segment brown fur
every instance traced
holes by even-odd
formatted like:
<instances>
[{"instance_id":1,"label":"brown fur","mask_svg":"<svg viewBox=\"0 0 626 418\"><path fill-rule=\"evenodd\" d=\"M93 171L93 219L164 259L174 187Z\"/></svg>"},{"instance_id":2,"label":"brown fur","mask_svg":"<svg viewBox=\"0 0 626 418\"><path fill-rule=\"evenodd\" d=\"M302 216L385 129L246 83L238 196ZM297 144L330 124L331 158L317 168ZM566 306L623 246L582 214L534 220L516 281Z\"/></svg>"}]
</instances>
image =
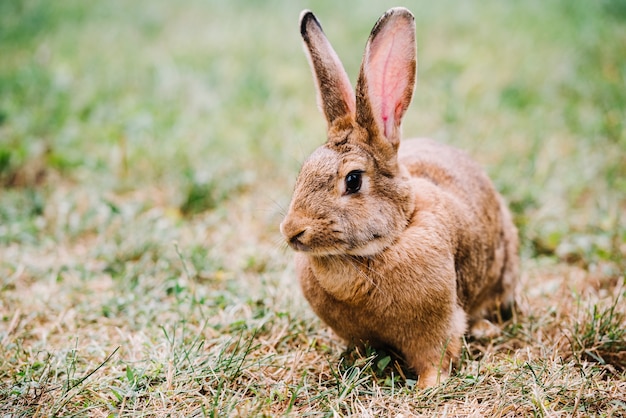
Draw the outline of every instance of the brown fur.
<instances>
[{"instance_id":1,"label":"brown fur","mask_svg":"<svg viewBox=\"0 0 626 418\"><path fill-rule=\"evenodd\" d=\"M396 8L389 11L377 22L368 41L354 101L349 98L352 91L343 68L311 12L302 13L301 26L318 86L320 104L329 124L327 143L314 152L304 164L298 178L289 211L281 226L281 232L296 251L296 268L304 294L316 314L351 345L389 346L399 351L420 377L419 386L424 387L435 384L459 358L461 338L471 323L513 304L518 265L517 233L505 204L482 169L463 152L428 140L400 140L400 122L412 96L416 65L413 16L406 9ZM362 173L362 188L356 193L346 193L346 175L356 170ZM381 73L380 68L389 68L390 74Z\"/></svg>"}]
</instances>

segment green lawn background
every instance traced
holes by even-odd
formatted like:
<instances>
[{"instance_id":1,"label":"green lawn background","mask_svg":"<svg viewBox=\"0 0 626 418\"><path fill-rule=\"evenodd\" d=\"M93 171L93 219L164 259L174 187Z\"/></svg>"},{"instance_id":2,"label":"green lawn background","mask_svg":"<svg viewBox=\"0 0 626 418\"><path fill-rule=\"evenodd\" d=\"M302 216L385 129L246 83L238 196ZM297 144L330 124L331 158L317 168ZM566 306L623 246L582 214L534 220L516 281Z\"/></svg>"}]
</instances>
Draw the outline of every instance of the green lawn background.
<instances>
[{"instance_id":1,"label":"green lawn background","mask_svg":"<svg viewBox=\"0 0 626 418\"><path fill-rule=\"evenodd\" d=\"M17 413L67 414L95 411L197 414L211 410L220 414L301 411L358 413L358 389L352 403L331 400L321 387L310 390L320 395L309 403L299 398L322 363L335 370L342 345L314 317L300 296L287 251L278 231L300 163L325 137L325 124L315 105L315 92L298 31L298 14L304 7L315 11L354 82L369 30L385 9L398 4L386 1L165 1L101 2L25 0L0 2L0 342L0 403ZM532 317L560 311L553 290L564 286L581 307L591 309L598 300L620 301L626 266L626 2L618 0L486 1L405 2L416 16L419 64L418 86L403 127L405 136L427 136L466 149L485 167L510 204L521 233L526 297L542 295L546 311L525 313L518 325L531 329L530 347L539 339ZM263 364L297 374L294 384L273 392L240 390L241 368ZM547 412L573 411L574 396L563 404L547 402ZM289 367L294 352L305 352L309 363ZM530 412L544 410L523 396ZM624 316L616 315L608 321L619 328ZM447 401L434 395L430 399L441 407Z\"/></svg>"}]
</instances>

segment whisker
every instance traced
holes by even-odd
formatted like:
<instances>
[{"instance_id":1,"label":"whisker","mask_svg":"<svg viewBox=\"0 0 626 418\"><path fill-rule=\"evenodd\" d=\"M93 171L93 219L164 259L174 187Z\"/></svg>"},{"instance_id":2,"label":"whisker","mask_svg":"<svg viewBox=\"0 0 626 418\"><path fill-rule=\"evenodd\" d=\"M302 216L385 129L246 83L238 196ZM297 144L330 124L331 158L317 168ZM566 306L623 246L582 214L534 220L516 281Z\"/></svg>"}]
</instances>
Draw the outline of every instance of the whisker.
<instances>
[{"instance_id":1,"label":"whisker","mask_svg":"<svg viewBox=\"0 0 626 418\"><path fill-rule=\"evenodd\" d=\"M273 237L271 240L272 246L276 249L274 250L279 251L283 255L287 255L288 249L289 251L289 247L288 245L282 237Z\"/></svg>"},{"instance_id":2,"label":"whisker","mask_svg":"<svg viewBox=\"0 0 626 418\"><path fill-rule=\"evenodd\" d=\"M268 197L269 200L274 204L275 208L276 209L277 209L279 214L283 217L285 217L287 213L287 211L285 207L276 199L272 197Z\"/></svg>"}]
</instances>

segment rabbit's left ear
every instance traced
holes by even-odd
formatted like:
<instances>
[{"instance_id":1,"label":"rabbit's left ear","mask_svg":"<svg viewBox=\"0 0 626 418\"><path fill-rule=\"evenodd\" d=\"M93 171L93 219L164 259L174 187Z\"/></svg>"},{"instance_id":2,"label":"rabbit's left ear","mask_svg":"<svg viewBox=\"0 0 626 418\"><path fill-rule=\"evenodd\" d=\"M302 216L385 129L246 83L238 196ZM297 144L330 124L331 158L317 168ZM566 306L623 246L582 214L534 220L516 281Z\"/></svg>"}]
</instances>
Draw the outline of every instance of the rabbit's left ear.
<instances>
[{"instance_id":1,"label":"rabbit's left ear","mask_svg":"<svg viewBox=\"0 0 626 418\"><path fill-rule=\"evenodd\" d=\"M401 120L411 101L415 83L417 62L416 57L415 24L413 15L406 8L393 8L386 12L378 21L373 28L367 43L357 84L356 105L357 122L369 130L372 137L381 135L389 141L396 150L400 141L400 130Z\"/></svg>"}]
</instances>

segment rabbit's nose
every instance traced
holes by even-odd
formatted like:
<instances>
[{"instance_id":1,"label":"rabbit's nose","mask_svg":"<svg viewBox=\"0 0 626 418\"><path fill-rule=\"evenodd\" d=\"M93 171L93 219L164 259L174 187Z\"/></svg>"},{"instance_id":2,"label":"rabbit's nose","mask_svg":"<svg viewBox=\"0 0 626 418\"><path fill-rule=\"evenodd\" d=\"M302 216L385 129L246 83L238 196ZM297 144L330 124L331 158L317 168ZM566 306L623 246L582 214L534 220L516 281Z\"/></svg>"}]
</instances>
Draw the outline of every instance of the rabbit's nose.
<instances>
[{"instance_id":1,"label":"rabbit's nose","mask_svg":"<svg viewBox=\"0 0 626 418\"><path fill-rule=\"evenodd\" d=\"M308 243L308 228L297 223L292 221L285 221L280 225L280 229L287 242L294 250L299 251L306 251L310 250Z\"/></svg>"},{"instance_id":2,"label":"rabbit's nose","mask_svg":"<svg viewBox=\"0 0 626 418\"><path fill-rule=\"evenodd\" d=\"M302 230L291 237L289 239L289 243L293 246L297 246L302 245L301 237L302 238L303 238L305 234L306 230Z\"/></svg>"},{"instance_id":3,"label":"rabbit's nose","mask_svg":"<svg viewBox=\"0 0 626 418\"><path fill-rule=\"evenodd\" d=\"M310 246L306 244L307 239L307 228L295 233L295 234L288 238L288 243L294 250L299 251L310 251Z\"/></svg>"}]
</instances>

